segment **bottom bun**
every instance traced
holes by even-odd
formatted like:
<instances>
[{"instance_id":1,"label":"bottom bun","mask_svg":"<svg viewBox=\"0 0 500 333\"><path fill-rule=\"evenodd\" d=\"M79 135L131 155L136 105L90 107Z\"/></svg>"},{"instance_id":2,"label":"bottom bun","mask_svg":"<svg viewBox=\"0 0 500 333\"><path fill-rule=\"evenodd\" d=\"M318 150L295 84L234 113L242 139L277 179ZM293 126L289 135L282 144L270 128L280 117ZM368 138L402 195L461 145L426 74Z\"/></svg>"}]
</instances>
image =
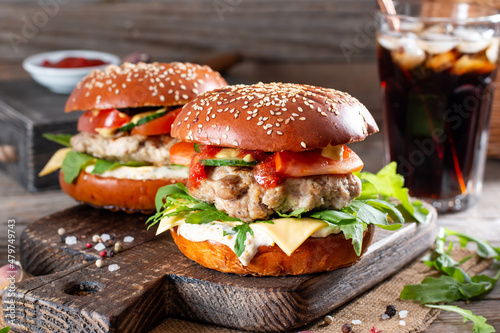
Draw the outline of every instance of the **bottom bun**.
<instances>
[{"instance_id":1,"label":"bottom bun","mask_svg":"<svg viewBox=\"0 0 500 333\"><path fill-rule=\"evenodd\" d=\"M333 234L324 238L309 238L289 256L282 251L277 245L259 247L258 251L247 266L243 266L233 250L227 246L213 241L193 242L177 234L177 227L171 229L172 236L180 251L188 258L208 268L227 273L244 274L249 274L257 276L271 276L296 275L329 271L355 264L366 251L373 238L375 227L370 223L364 233L361 256L356 255L351 240L346 240L343 233Z\"/></svg>"},{"instance_id":2,"label":"bottom bun","mask_svg":"<svg viewBox=\"0 0 500 333\"><path fill-rule=\"evenodd\" d=\"M180 182L185 184L188 179L166 179L144 180L121 179L108 177L101 177L82 171L76 179L70 184L66 183L62 171L59 175L59 182L62 190L69 195L79 201L97 207L117 211L121 210L130 213L140 212L145 214L149 214L155 210L155 199L156 193L160 187Z\"/></svg>"}]
</instances>

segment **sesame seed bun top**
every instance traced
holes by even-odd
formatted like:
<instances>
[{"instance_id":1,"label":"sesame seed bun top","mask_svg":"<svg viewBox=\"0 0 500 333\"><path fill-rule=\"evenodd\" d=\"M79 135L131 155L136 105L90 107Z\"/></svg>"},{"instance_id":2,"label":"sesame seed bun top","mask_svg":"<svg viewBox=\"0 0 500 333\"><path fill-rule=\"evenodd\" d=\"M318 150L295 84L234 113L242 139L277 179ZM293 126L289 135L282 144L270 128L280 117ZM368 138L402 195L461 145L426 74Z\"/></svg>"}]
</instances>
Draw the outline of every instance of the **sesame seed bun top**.
<instances>
[{"instance_id":1,"label":"sesame seed bun top","mask_svg":"<svg viewBox=\"0 0 500 333\"><path fill-rule=\"evenodd\" d=\"M371 114L359 101L348 94L340 91L307 85L275 83L228 86L210 91L202 94L184 106L173 125L171 135L184 141L219 146L272 152L285 150L292 151L301 151L325 147L329 144L336 145L364 140L367 135L377 132L378 127Z\"/></svg>"},{"instance_id":2,"label":"sesame seed bun top","mask_svg":"<svg viewBox=\"0 0 500 333\"><path fill-rule=\"evenodd\" d=\"M206 66L188 63L172 62L174 63L140 63L136 64L124 63L120 66L110 65L104 70L94 70L78 83L66 102L65 111L68 112L76 110L82 111L115 108L128 108L150 106L168 106L183 105L202 92L227 85L219 73Z\"/></svg>"}]
</instances>

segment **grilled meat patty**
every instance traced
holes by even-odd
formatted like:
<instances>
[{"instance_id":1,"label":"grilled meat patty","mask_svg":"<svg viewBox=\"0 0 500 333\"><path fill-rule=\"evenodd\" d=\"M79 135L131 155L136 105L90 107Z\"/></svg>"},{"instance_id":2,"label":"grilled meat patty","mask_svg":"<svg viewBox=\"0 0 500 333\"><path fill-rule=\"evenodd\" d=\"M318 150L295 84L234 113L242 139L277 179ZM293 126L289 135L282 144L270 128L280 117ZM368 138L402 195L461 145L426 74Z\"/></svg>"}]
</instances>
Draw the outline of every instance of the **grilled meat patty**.
<instances>
[{"instance_id":1,"label":"grilled meat patty","mask_svg":"<svg viewBox=\"0 0 500 333\"><path fill-rule=\"evenodd\" d=\"M169 152L171 146L180 140L172 138L168 135L164 135L148 137L140 135L115 135L110 137L106 137L98 134L87 132L80 132L71 138L71 144L74 151L85 153L96 157L113 161L118 161L123 162L134 161L150 163L158 166L165 165L170 165Z\"/></svg>"},{"instance_id":2,"label":"grilled meat patty","mask_svg":"<svg viewBox=\"0 0 500 333\"><path fill-rule=\"evenodd\" d=\"M325 175L300 178L287 178L284 183L273 188L264 188L257 183L254 177L252 168L244 167L221 166L221 167L206 168L207 172L207 178L203 180L199 186L189 189L190 194L195 198L202 201L215 204L218 209L224 211L231 216L249 222L258 219L267 219L277 211L284 213L289 213L296 209L303 208L307 210L334 209L342 209L361 194L361 181L355 176L351 174L343 175Z\"/></svg>"}]
</instances>

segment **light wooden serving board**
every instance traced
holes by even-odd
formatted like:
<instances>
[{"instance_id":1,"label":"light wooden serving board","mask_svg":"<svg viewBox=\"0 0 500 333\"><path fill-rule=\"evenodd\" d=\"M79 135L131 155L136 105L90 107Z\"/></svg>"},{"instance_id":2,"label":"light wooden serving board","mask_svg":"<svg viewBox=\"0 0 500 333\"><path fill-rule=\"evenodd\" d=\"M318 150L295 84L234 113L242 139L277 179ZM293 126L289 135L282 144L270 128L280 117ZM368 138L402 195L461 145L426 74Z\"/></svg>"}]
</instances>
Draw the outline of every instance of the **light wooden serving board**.
<instances>
[{"instance_id":1,"label":"light wooden serving board","mask_svg":"<svg viewBox=\"0 0 500 333\"><path fill-rule=\"evenodd\" d=\"M273 332L286 330L302 326L322 316L360 294L399 270L431 246L435 238L437 215L433 209L427 224L406 223L400 230L390 232L377 228L372 244L359 262L353 266L326 273L286 277L257 277L226 274L207 269L189 260L181 254L168 233L155 237L155 231L145 229L145 216L103 211L84 206L76 206L36 221L24 231L21 241L22 263L25 269L37 276L17 284L13 297L3 297L3 308L6 315L8 303L15 305L15 320L8 322L16 332L146 332L167 316L252 331ZM98 268L94 263L99 257L97 251L86 247L93 234L112 233L118 241L127 236L134 236L134 242L124 244L124 250L113 257L104 260L104 267ZM62 243L57 232L60 227L66 228L66 235L78 236L78 245L68 245ZM113 272L108 271L109 264L118 264L120 269Z\"/></svg>"}]
</instances>

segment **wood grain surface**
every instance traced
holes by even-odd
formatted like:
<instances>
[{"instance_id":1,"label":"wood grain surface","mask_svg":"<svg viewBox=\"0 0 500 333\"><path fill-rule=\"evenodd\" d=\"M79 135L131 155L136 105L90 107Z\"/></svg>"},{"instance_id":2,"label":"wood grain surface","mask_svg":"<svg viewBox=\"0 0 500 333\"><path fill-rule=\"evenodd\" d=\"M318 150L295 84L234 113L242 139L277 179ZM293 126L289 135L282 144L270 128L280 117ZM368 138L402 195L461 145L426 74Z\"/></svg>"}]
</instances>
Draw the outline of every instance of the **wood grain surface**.
<instances>
[{"instance_id":1,"label":"wood grain surface","mask_svg":"<svg viewBox=\"0 0 500 333\"><path fill-rule=\"evenodd\" d=\"M427 224L408 223L398 231L390 232L378 228L374 241L360 261L353 266L326 273L286 277L271 277L263 278L222 273L207 269L189 260L180 253L168 233L156 238L153 231L146 231L144 216L109 212L80 205L38 220L25 230L21 240L22 264L27 271L40 276L17 284L15 293L3 299L4 310L8 311L9 304L14 304L16 319L8 323L18 332L145 332L160 320L168 316L251 331L274 332L302 326L327 313L358 295L394 273L413 260L431 245L436 233L436 212L430 214ZM109 233L115 241L122 241L126 235L136 237L132 243L124 243L124 250L104 261L104 267L99 268L93 263L99 256L97 251L86 246L93 234ZM77 236L79 242L75 245L65 245L57 232L60 227L65 227L67 236ZM120 269L111 273L108 268L112 264L118 264Z\"/></svg>"}]
</instances>

